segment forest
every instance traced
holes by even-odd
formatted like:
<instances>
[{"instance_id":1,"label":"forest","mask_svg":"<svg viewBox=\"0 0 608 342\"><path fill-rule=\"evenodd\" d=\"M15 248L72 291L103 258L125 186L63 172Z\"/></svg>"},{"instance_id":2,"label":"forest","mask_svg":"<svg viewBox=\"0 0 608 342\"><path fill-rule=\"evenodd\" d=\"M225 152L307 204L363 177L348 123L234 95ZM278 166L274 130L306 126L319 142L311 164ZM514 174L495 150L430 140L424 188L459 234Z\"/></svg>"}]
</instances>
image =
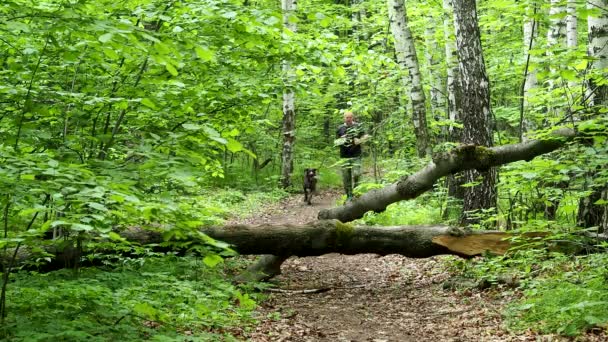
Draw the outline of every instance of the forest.
<instances>
[{"instance_id":1,"label":"forest","mask_svg":"<svg viewBox=\"0 0 608 342\"><path fill-rule=\"evenodd\" d=\"M608 0L117 0L3 0L0 4L0 261L2 268L0 299L0 339L10 341L537 341L608 341ZM344 142L337 130L345 121L350 112L363 131L360 179L344 175L347 165L339 152ZM313 167L317 173L310 205L303 199L311 182L302 176Z\"/></svg>"}]
</instances>

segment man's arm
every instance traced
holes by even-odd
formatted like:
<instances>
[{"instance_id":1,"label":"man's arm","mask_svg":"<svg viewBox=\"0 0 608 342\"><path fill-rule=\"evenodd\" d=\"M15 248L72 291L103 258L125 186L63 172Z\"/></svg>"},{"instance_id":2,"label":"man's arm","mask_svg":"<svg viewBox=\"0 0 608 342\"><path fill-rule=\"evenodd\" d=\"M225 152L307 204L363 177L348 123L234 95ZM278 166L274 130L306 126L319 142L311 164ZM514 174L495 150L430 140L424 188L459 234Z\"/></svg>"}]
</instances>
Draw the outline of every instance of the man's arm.
<instances>
[{"instance_id":1,"label":"man's arm","mask_svg":"<svg viewBox=\"0 0 608 342\"><path fill-rule=\"evenodd\" d=\"M365 132L362 127L363 126L359 126L360 128L358 135L354 140L354 144L357 145L364 143L368 140L369 140L370 136L367 134Z\"/></svg>"}]
</instances>

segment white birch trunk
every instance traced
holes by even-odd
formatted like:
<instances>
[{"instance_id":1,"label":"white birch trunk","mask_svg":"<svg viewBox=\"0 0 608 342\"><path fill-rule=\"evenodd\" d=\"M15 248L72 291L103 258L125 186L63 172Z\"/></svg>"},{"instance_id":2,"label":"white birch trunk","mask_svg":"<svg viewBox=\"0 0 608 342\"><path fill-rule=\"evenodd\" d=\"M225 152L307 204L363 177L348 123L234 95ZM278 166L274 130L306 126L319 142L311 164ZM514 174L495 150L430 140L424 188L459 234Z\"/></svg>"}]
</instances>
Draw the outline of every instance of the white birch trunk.
<instances>
[{"instance_id":1,"label":"white birch trunk","mask_svg":"<svg viewBox=\"0 0 608 342\"><path fill-rule=\"evenodd\" d=\"M529 100L529 96L530 90L537 87L537 79L536 72L534 69L534 65L535 59L529 56L530 50L534 48L536 44L535 43L538 37L538 21L533 17L536 13L536 8L529 7L526 11L526 16L524 20L523 33L524 55L527 61L528 65L524 88L524 108L527 108ZM525 124L524 131L528 131L529 121L525 120Z\"/></svg>"},{"instance_id":2,"label":"white birch trunk","mask_svg":"<svg viewBox=\"0 0 608 342\"><path fill-rule=\"evenodd\" d=\"M591 58L589 88L589 106L597 106L595 113L596 117L600 116L607 117L606 113L601 111L608 105L608 85L604 84L608 71L608 0L588 0L587 4L591 14L588 18L588 32L589 38L588 53ZM584 227L597 227L599 233L608 231L608 205L598 201L608 201L608 182L600 180L602 176L601 170L606 170L607 166L605 162L597 165L590 171L588 176L596 186L588 197L580 198L577 218L578 224Z\"/></svg>"},{"instance_id":3,"label":"white birch trunk","mask_svg":"<svg viewBox=\"0 0 608 342\"><path fill-rule=\"evenodd\" d=\"M422 86L421 75L414 43L411 32L409 28L404 0L389 0L387 1L391 31L394 37L397 60L402 67L407 69L409 78L403 78L404 85L407 89L409 81L412 116L415 133L417 140L417 148L418 156L422 157L431 154L431 150L428 133L426 116L425 97Z\"/></svg>"},{"instance_id":4,"label":"white birch trunk","mask_svg":"<svg viewBox=\"0 0 608 342\"><path fill-rule=\"evenodd\" d=\"M295 94L294 90L295 82L295 74L293 68L288 60L283 60L283 71L285 87L283 94L283 114L282 131L283 137L282 160L281 185L284 189L291 185L291 176L293 172L293 151L295 139ZM296 0L282 0L282 6L284 29L289 31L296 32L296 24L288 19L294 14L296 9Z\"/></svg>"},{"instance_id":5,"label":"white birch trunk","mask_svg":"<svg viewBox=\"0 0 608 342\"><path fill-rule=\"evenodd\" d=\"M565 7L561 4L561 0L551 0L551 6L549 11L550 23L549 29L547 35L547 56L550 60L554 54L552 49L558 48L560 41L565 35L565 19L561 16L565 10ZM551 75L549 76L548 83L549 91L555 87L555 74L557 69L551 66L550 71Z\"/></svg>"},{"instance_id":6,"label":"white birch trunk","mask_svg":"<svg viewBox=\"0 0 608 342\"><path fill-rule=\"evenodd\" d=\"M568 0L566 10L567 14L566 19L566 45L568 49L572 52L576 51L577 45L578 34L577 31L577 20L578 20L576 8L576 0ZM573 81L568 81L568 87L573 94L573 98L575 96L574 91L577 86L577 82Z\"/></svg>"},{"instance_id":7,"label":"white birch trunk","mask_svg":"<svg viewBox=\"0 0 608 342\"><path fill-rule=\"evenodd\" d=\"M430 95L431 115L436 120L440 118L444 109L445 100L444 96L445 92L445 88L442 82L441 74L439 69L440 65L440 60L445 57L441 55L441 51L438 47L437 41L435 38L435 23L433 18L429 18L428 26L425 30L425 38L426 42L425 57L427 61L430 75Z\"/></svg>"},{"instance_id":8,"label":"white birch trunk","mask_svg":"<svg viewBox=\"0 0 608 342\"><path fill-rule=\"evenodd\" d=\"M595 11L600 15L588 17L588 32L589 36L588 51L589 56L594 58L591 64L592 74L594 74L598 77L605 76L608 72L608 0L589 0L587 3L588 8ZM597 86L597 82L591 80L589 89L590 93L588 97L589 104L594 105L608 105L608 85Z\"/></svg>"},{"instance_id":9,"label":"white birch trunk","mask_svg":"<svg viewBox=\"0 0 608 342\"><path fill-rule=\"evenodd\" d=\"M447 70L447 80L446 84L447 92L447 115L449 120L455 123L461 121L460 108L457 104L458 98L458 86L457 82L459 75L459 71L458 62L456 56L456 43L453 34L454 27L452 18L453 14L452 4L452 0L443 0L444 19L443 24L444 28L445 48L445 59ZM452 141L460 141L461 129L456 127L455 125L449 125L449 134Z\"/></svg>"},{"instance_id":10,"label":"white birch trunk","mask_svg":"<svg viewBox=\"0 0 608 342\"><path fill-rule=\"evenodd\" d=\"M577 18L578 20L576 9L576 0L568 0L567 4L566 29L566 44L568 48L573 49L577 48L577 37L578 39L577 30Z\"/></svg>"}]
</instances>

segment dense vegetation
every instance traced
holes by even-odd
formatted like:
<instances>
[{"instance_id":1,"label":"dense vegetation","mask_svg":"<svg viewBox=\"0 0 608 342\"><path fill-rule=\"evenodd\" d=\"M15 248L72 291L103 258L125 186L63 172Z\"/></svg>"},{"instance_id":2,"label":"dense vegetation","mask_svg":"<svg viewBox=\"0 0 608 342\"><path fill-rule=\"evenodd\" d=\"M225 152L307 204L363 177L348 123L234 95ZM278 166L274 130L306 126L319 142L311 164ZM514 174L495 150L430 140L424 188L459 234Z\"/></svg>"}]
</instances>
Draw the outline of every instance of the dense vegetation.
<instances>
[{"instance_id":1,"label":"dense vegetation","mask_svg":"<svg viewBox=\"0 0 608 342\"><path fill-rule=\"evenodd\" d=\"M345 108L357 113L373 137L367 148L366 163L370 171L358 191L365 192L413 172L429 160L418 157L401 67L396 63L385 1L302 0L290 20L298 23L298 32L285 32L279 2L266 0L130 1L86 0L4 0L0 5L0 194L3 259L2 294L0 304L3 337L18 340L82 340L100 337L168 340L182 336L239 335L235 327L252 321L251 313L259 297L250 285L240 288L230 284L230 275L241 266L223 263L223 257L232 253L225 245L196 233L196 226L220 224L232 214L242 215L299 188L299 175L306 166L320 169L322 187L339 187L333 135ZM578 46L553 46L547 59L546 30L556 16L548 16L548 1L478 1L484 56L491 84L495 142L500 145L519 141L521 90L526 62L525 45L521 30L525 10L536 3L539 33L530 68L543 86L531 90L525 113L530 137L541 136L550 128L585 119L579 128L592 133L586 141L530 161L501 167L498 210L482 214L479 226L528 231L546 230L565 239L576 239L579 203L608 181L607 109L587 106L585 84L607 85L604 73L588 69L586 16L608 10L578 5ZM495 284L501 273L516 275L524 298L507 312L514 328L573 335L608 324L607 254L569 255L541 250L521 249L504 258L486 257L470 262L454 261L453 272ZM438 2L419 0L406 2L426 92L433 90L432 78L445 78L444 47L447 39L441 27L445 14ZM394 204L383 214L368 214L362 222L385 225L458 222L459 201L449 197L444 182L418 200ZM279 191L283 81L283 61L294 66L297 119L293 187ZM126 242L116 233L127 226L165 227L165 247L187 248L194 255L182 259ZM452 148L447 129L461 124L450 120L442 106L426 112L434 152ZM84 255L71 271L41 272L59 249ZM594 205L607 206L606 198L597 198ZM100 268L85 268L87 264L105 265Z\"/></svg>"}]
</instances>

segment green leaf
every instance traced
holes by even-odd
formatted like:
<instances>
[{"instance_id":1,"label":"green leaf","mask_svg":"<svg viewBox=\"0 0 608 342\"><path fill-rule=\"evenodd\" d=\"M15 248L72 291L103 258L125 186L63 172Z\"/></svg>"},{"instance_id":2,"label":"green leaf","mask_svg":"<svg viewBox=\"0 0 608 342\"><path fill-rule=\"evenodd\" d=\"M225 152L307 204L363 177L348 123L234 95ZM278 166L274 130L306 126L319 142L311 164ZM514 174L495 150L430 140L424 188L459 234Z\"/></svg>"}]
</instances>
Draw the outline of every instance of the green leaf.
<instances>
[{"instance_id":1,"label":"green leaf","mask_svg":"<svg viewBox=\"0 0 608 342\"><path fill-rule=\"evenodd\" d=\"M103 43L106 43L112 39L113 35L113 33L106 33L97 38L99 41Z\"/></svg>"},{"instance_id":2,"label":"green leaf","mask_svg":"<svg viewBox=\"0 0 608 342\"><path fill-rule=\"evenodd\" d=\"M47 164L52 167L54 168L58 166L59 164L59 162L55 160L51 159L52 160L49 160Z\"/></svg>"},{"instance_id":3,"label":"green leaf","mask_svg":"<svg viewBox=\"0 0 608 342\"><path fill-rule=\"evenodd\" d=\"M25 23L18 21L7 21L5 25L9 31L13 31L14 32L19 31L27 33L31 31L29 26Z\"/></svg>"},{"instance_id":4,"label":"green leaf","mask_svg":"<svg viewBox=\"0 0 608 342\"><path fill-rule=\"evenodd\" d=\"M210 61L213 59L214 55L214 54L212 51L205 47L203 47L199 46L195 48L195 51L198 57L199 58L204 61Z\"/></svg>"},{"instance_id":5,"label":"green leaf","mask_svg":"<svg viewBox=\"0 0 608 342\"><path fill-rule=\"evenodd\" d=\"M142 98L140 103L152 109L156 109L156 105L148 98Z\"/></svg>"},{"instance_id":6,"label":"green leaf","mask_svg":"<svg viewBox=\"0 0 608 342\"><path fill-rule=\"evenodd\" d=\"M71 225L71 229L75 231L90 231L94 230L94 226L93 228L92 226L78 223L72 223Z\"/></svg>"},{"instance_id":7,"label":"green leaf","mask_svg":"<svg viewBox=\"0 0 608 342\"><path fill-rule=\"evenodd\" d=\"M522 177L526 179L535 179L538 175L537 173L531 172L522 172Z\"/></svg>"},{"instance_id":8,"label":"green leaf","mask_svg":"<svg viewBox=\"0 0 608 342\"><path fill-rule=\"evenodd\" d=\"M96 209L102 211L108 211L108 209L103 205L99 203L91 202L90 202L86 204L91 208Z\"/></svg>"},{"instance_id":9,"label":"green leaf","mask_svg":"<svg viewBox=\"0 0 608 342\"><path fill-rule=\"evenodd\" d=\"M103 47L103 52L108 58L113 59L119 59L120 56L117 54L115 50L109 47L105 47L104 49Z\"/></svg>"},{"instance_id":10,"label":"green leaf","mask_svg":"<svg viewBox=\"0 0 608 342\"><path fill-rule=\"evenodd\" d=\"M122 241L124 240L120 235L115 232L109 232L108 235L109 238L114 241Z\"/></svg>"},{"instance_id":11,"label":"green leaf","mask_svg":"<svg viewBox=\"0 0 608 342\"><path fill-rule=\"evenodd\" d=\"M144 302L145 303L139 303L135 305L133 309L136 313L145 315L149 317L155 317L159 311L153 307L149 304Z\"/></svg>"},{"instance_id":12,"label":"green leaf","mask_svg":"<svg viewBox=\"0 0 608 342\"><path fill-rule=\"evenodd\" d=\"M178 72L176 68L172 65L168 63L165 66L167 71L173 75L174 76L178 76L179 73Z\"/></svg>"},{"instance_id":13,"label":"green leaf","mask_svg":"<svg viewBox=\"0 0 608 342\"><path fill-rule=\"evenodd\" d=\"M35 180L35 175L33 174L22 174L21 176L20 174L20 179L25 180Z\"/></svg>"},{"instance_id":14,"label":"green leaf","mask_svg":"<svg viewBox=\"0 0 608 342\"><path fill-rule=\"evenodd\" d=\"M243 148L241 143L233 139L228 139L228 141L226 145L226 148L231 152L235 153L241 151L242 151Z\"/></svg>"},{"instance_id":15,"label":"green leaf","mask_svg":"<svg viewBox=\"0 0 608 342\"><path fill-rule=\"evenodd\" d=\"M214 267L218 264L222 262L223 262L223 258L216 254L208 254L210 255L206 255L203 259L203 262L208 266L210 267Z\"/></svg>"},{"instance_id":16,"label":"green leaf","mask_svg":"<svg viewBox=\"0 0 608 342\"><path fill-rule=\"evenodd\" d=\"M201 129L201 126L196 124L188 123L181 124L183 125L181 126L186 130L192 131L196 131Z\"/></svg>"}]
</instances>

